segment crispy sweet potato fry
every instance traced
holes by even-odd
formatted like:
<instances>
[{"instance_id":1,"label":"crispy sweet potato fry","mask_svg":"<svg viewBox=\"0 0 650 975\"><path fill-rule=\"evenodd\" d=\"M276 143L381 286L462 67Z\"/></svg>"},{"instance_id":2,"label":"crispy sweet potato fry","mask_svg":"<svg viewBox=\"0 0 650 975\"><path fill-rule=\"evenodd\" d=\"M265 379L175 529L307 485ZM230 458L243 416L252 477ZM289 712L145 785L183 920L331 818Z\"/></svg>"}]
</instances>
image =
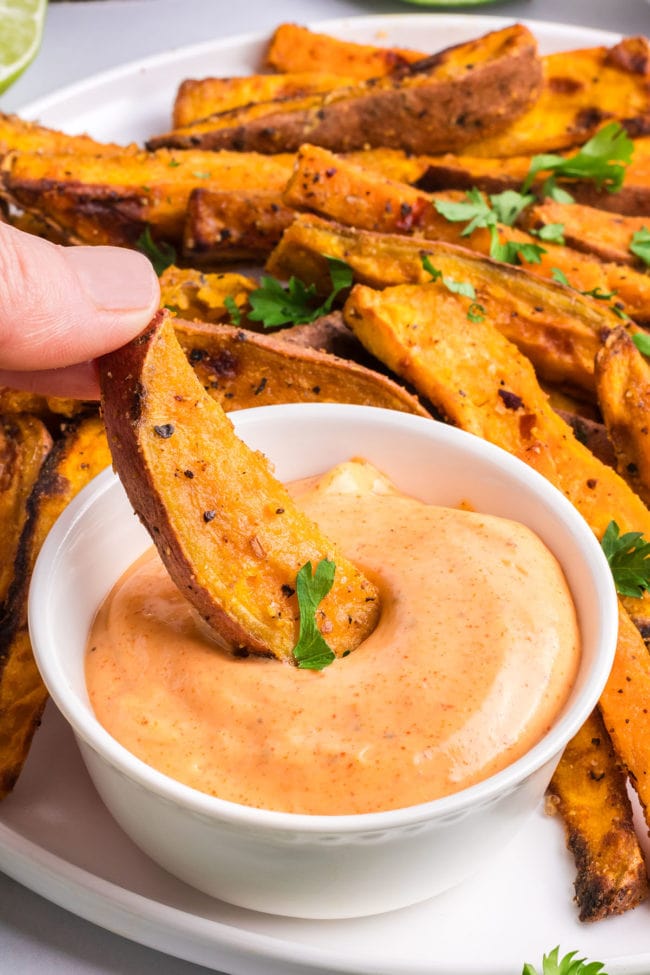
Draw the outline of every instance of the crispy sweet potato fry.
<instances>
[{"instance_id":1,"label":"crispy sweet potato fry","mask_svg":"<svg viewBox=\"0 0 650 975\"><path fill-rule=\"evenodd\" d=\"M320 147L304 145L298 153L295 167L284 194L286 202L292 207L308 209L340 222L353 224L356 228L391 233L416 234L425 238L459 244L483 254L490 253L491 237L488 229L478 228L468 235L464 234L465 223L449 221L436 210L436 200L457 199L447 193L433 197L341 158ZM575 290L615 296L616 308L624 310L639 323L650 321L650 278L634 269L603 262L565 246L545 242L538 263L518 258L531 274L551 280L560 269ZM523 230L499 224L499 239L502 244L538 245L540 241Z\"/></svg>"},{"instance_id":2,"label":"crispy sweet potato fry","mask_svg":"<svg viewBox=\"0 0 650 975\"><path fill-rule=\"evenodd\" d=\"M528 111L497 136L478 140L470 144L467 155L495 157L548 152L579 145L588 140L605 121L620 120L633 135L647 132L650 124L650 93L648 89L649 63L649 43L646 37L627 37L611 48L600 47L549 54L542 58L544 82L539 99Z\"/></svg>"},{"instance_id":3,"label":"crispy sweet potato fry","mask_svg":"<svg viewBox=\"0 0 650 975\"><path fill-rule=\"evenodd\" d=\"M468 154L458 155L448 153L436 159L430 159L428 166L417 180L417 186L428 193L443 190L468 190L475 186L489 193L497 193L507 189L520 189L530 168L531 156L514 156L510 158L492 157L479 158ZM558 184L568 190L577 202L621 214L633 216L650 214L650 137L634 138L634 148L632 160L627 167L622 188L614 193L597 189L592 182L558 179ZM533 182L532 192L541 192L544 181L544 173Z\"/></svg>"},{"instance_id":4,"label":"crispy sweet potato fry","mask_svg":"<svg viewBox=\"0 0 650 975\"><path fill-rule=\"evenodd\" d=\"M545 280L512 265L496 262L455 245L419 238L357 231L310 217L302 217L290 226L268 264L270 272L281 277L296 276L326 291L328 287L328 274L324 254L346 261L352 268L356 281L376 287L405 283L425 283L432 278L423 266L423 256L427 255L435 268L454 282L471 284L475 289L477 302L484 307L490 320L533 360L539 375L552 382L562 382L594 396L594 357L600 345L602 332L616 327L620 322L606 304L584 296L553 281ZM465 321L472 301L453 294L440 282L431 292L444 302L460 301Z\"/></svg>"},{"instance_id":5,"label":"crispy sweet potato fry","mask_svg":"<svg viewBox=\"0 0 650 975\"><path fill-rule=\"evenodd\" d=\"M173 107L173 128L184 127L212 115L248 105L291 97L297 97L353 84L354 76L345 77L337 73L316 71L309 69L303 72L276 75L260 74L223 78L212 77L184 80L179 87Z\"/></svg>"},{"instance_id":6,"label":"crispy sweet potato fry","mask_svg":"<svg viewBox=\"0 0 650 975\"><path fill-rule=\"evenodd\" d=\"M293 156L268 157L234 152L213 153L195 150L182 153L163 150L156 153L140 152L107 158L90 155L76 155L72 164L70 155L12 154L4 162L4 190L15 204L38 214L62 229L71 242L133 245L148 225L155 236L178 243L182 240L186 207L191 192L195 187L248 190L260 188L281 190L288 176L293 162Z\"/></svg>"},{"instance_id":7,"label":"crispy sweet potato fry","mask_svg":"<svg viewBox=\"0 0 650 975\"><path fill-rule=\"evenodd\" d=\"M267 64L280 72L325 71L343 75L351 75L360 80L382 76L411 63L421 60L427 54L407 49L391 48L345 41L292 23L283 23L277 27L271 40L267 54Z\"/></svg>"},{"instance_id":8,"label":"crispy sweet potato fry","mask_svg":"<svg viewBox=\"0 0 650 975\"><path fill-rule=\"evenodd\" d=\"M0 770L0 798L4 797L13 787L20 773L48 696L33 658L27 626L27 597L33 566L46 535L65 506L91 478L111 462L101 420L95 415L72 423L48 455L28 500L28 516L20 538L13 579L0 621Z\"/></svg>"},{"instance_id":9,"label":"crispy sweet potato fry","mask_svg":"<svg viewBox=\"0 0 650 975\"><path fill-rule=\"evenodd\" d=\"M624 912L642 902L648 895L648 883L643 855L634 830L631 804L627 793L626 780L599 712L595 711L568 744L550 784L546 810L552 813L558 812L564 821L568 846L576 861L575 897L581 921L593 921Z\"/></svg>"},{"instance_id":10,"label":"crispy sweet potato fry","mask_svg":"<svg viewBox=\"0 0 650 975\"><path fill-rule=\"evenodd\" d=\"M0 617L10 587L20 535L27 515L27 501L52 444L51 437L41 420L23 413L12 416L0 414Z\"/></svg>"},{"instance_id":11,"label":"crispy sweet potato fry","mask_svg":"<svg viewBox=\"0 0 650 975\"><path fill-rule=\"evenodd\" d=\"M266 258L294 217L294 211L284 204L281 193L265 190L218 191L198 188L191 192L187 207L183 239L183 254L189 260L204 263L230 262L234 260L254 259L262 261Z\"/></svg>"},{"instance_id":12,"label":"crispy sweet potato fry","mask_svg":"<svg viewBox=\"0 0 650 975\"><path fill-rule=\"evenodd\" d=\"M437 315L437 297L433 287L400 286L379 292L357 284L344 306L344 318L370 352L409 382L453 424L501 446L542 473L572 501L600 539L611 520L616 520L622 531L640 531L650 536L650 510L615 471L601 463L573 436L573 432L552 409L536 378L530 361L487 320L470 323L465 315ZM642 599L624 598L624 602L641 626L650 615L650 596L646 593Z\"/></svg>"},{"instance_id":13,"label":"crispy sweet potato fry","mask_svg":"<svg viewBox=\"0 0 650 975\"><path fill-rule=\"evenodd\" d=\"M371 146L385 146L415 152L440 152L463 146L474 136L496 132L524 111L538 95L541 84L541 66L533 36L523 25L514 25L403 68L399 72L324 93L256 105L221 114L203 122L150 139L146 144L151 150L170 145L179 148L235 149L271 153L295 151L306 140L343 152Z\"/></svg>"},{"instance_id":14,"label":"crispy sweet potato fry","mask_svg":"<svg viewBox=\"0 0 650 975\"><path fill-rule=\"evenodd\" d=\"M319 608L330 648L339 655L353 648L374 628L379 610L377 589L335 549L296 507L283 486L272 477L267 460L239 440L221 407L207 396L174 336L172 321L161 312L139 339L99 360L105 419L114 463L134 507L150 532L172 578L194 606L236 652L258 652L291 661L297 638L296 574L310 560L313 567L325 557L333 558L337 567L332 589Z\"/></svg>"},{"instance_id":15,"label":"crispy sweet potato fry","mask_svg":"<svg viewBox=\"0 0 650 975\"><path fill-rule=\"evenodd\" d=\"M268 404L296 402L341 402L375 406L430 416L416 398L386 376L318 349L283 338L282 331L276 335L263 335L226 325L206 325L173 319L174 329L178 340L202 385L227 411Z\"/></svg>"},{"instance_id":16,"label":"crispy sweet potato fry","mask_svg":"<svg viewBox=\"0 0 650 975\"><path fill-rule=\"evenodd\" d=\"M593 254L604 261L634 266L644 270L645 264L630 249L634 234L644 230L650 230L650 218L627 216L584 205L558 203L549 198L525 211L527 227L539 228L551 224L562 224L564 240L571 248Z\"/></svg>"},{"instance_id":17,"label":"crispy sweet potato fry","mask_svg":"<svg viewBox=\"0 0 650 975\"><path fill-rule=\"evenodd\" d=\"M610 333L596 355L595 370L598 398L607 430L616 454L618 471L646 503L650 505L650 363L636 347L630 336L622 329L618 328Z\"/></svg>"},{"instance_id":18,"label":"crispy sweet potato fry","mask_svg":"<svg viewBox=\"0 0 650 975\"><path fill-rule=\"evenodd\" d=\"M0 158L8 152L17 151L24 153L56 154L69 153L73 154L122 155L128 152L136 152L137 148L134 144L128 147L114 143L101 143L86 135L70 135L61 131L45 127L12 114L0 113Z\"/></svg>"}]
</instances>

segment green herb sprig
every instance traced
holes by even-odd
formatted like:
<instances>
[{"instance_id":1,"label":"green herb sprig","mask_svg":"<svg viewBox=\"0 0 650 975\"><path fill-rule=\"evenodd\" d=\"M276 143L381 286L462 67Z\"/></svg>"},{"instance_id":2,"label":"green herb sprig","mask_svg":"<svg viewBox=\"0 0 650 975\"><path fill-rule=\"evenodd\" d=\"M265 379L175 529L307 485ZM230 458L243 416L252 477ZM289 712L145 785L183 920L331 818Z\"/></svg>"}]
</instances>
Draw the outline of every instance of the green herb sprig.
<instances>
[{"instance_id":1,"label":"green herb sprig","mask_svg":"<svg viewBox=\"0 0 650 975\"><path fill-rule=\"evenodd\" d=\"M612 519L607 527L601 541L601 545L611 569L617 591L620 595L641 598L644 592L650 588L650 543L645 540L641 532L627 532L621 535L618 524Z\"/></svg>"},{"instance_id":2,"label":"green herb sprig","mask_svg":"<svg viewBox=\"0 0 650 975\"><path fill-rule=\"evenodd\" d=\"M428 255L424 254L422 258L422 266L431 276L434 282L439 280L448 291L470 298L471 302L467 312L467 319L475 323L483 321L485 316L485 307L476 301L476 294L474 286L469 282L460 282L443 274L443 272L434 267Z\"/></svg>"},{"instance_id":3,"label":"green herb sprig","mask_svg":"<svg viewBox=\"0 0 650 975\"><path fill-rule=\"evenodd\" d=\"M288 325L306 324L331 311L335 298L344 290L351 286L353 279L353 271L347 263L336 258L326 256L332 289L325 301L319 303L315 285L306 285L299 279L292 276L285 288L275 277L265 275L260 278L260 287L251 292L249 296L250 310L247 315L250 320L262 323L265 328L272 328Z\"/></svg>"},{"instance_id":4,"label":"green herb sprig","mask_svg":"<svg viewBox=\"0 0 650 975\"><path fill-rule=\"evenodd\" d=\"M522 188L522 193L527 193L539 173L546 172L550 174L542 188L542 195L551 197L559 202L574 202L570 194L556 186L556 178L561 177L592 181L598 189L604 189L609 192L617 192L622 186L627 165L631 162L634 146L633 142L619 123L612 122L602 128L572 156L562 156L554 154L537 154L531 160L530 167Z\"/></svg>"},{"instance_id":5,"label":"green herb sprig","mask_svg":"<svg viewBox=\"0 0 650 975\"><path fill-rule=\"evenodd\" d=\"M148 225L137 239L136 244L137 249L147 256L151 262L157 275L160 276L166 268L176 263L176 252L174 247L170 244L164 241L158 242L154 241L151 235L151 230Z\"/></svg>"},{"instance_id":6,"label":"green herb sprig","mask_svg":"<svg viewBox=\"0 0 650 975\"><path fill-rule=\"evenodd\" d=\"M633 234L629 249L635 256L639 257L646 266L650 266L650 230L644 227Z\"/></svg>"},{"instance_id":7,"label":"green herb sprig","mask_svg":"<svg viewBox=\"0 0 650 975\"><path fill-rule=\"evenodd\" d=\"M316 612L320 603L332 588L336 567L334 562L323 558L312 575L312 564L309 560L298 572L296 578L296 592L300 613L299 638L293 652L294 660L299 668L304 669L320 670L332 663L336 656L323 637L316 624Z\"/></svg>"},{"instance_id":8,"label":"green herb sprig","mask_svg":"<svg viewBox=\"0 0 650 975\"><path fill-rule=\"evenodd\" d=\"M598 286L589 290L579 291L580 294L586 296L599 300L609 302L609 308L620 319L627 320L628 316L620 305L611 300L617 295L617 291L605 292ZM551 269L551 275L554 281L576 290L562 270L555 267Z\"/></svg>"},{"instance_id":9,"label":"green herb sprig","mask_svg":"<svg viewBox=\"0 0 650 975\"><path fill-rule=\"evenodd\" d=\"M499 194L490 195L487 199L476 187L466 193L466 201L456 202L439 200L435 201L435 209L450 222L467 222L460 235L467 236L479 228L488 228L490 235L490 255L493 259L512 264L519 264L523 261L530 263L540 263L542 254L546 252L544 248L537 244L513 241L502 243L499 238L498 224L513 226L519 215L535 198L531 195L509 190Z\"/></svg>"},{"instance_id":10,"label":"green herb sprig","mask_svg":"<svg viewBox=\"0 0 650 975\"><path fill-rule=\"evenodd\" d=\"M576 958L577 952L573 951L559 958L559 946L553 949L549 954L543 956L542 969L540 974L532 964L524 964L522 975L606 975L603 964L599 962L588 962L585 958Z\"/></svg>"},{"instance_id":11,"label":"green herb sprig","mask_svg":"<svg viewBox=\"0 0 650 975\"><path fill-rule=\"evenodd\" d=\"M640 352L645 356L650 356L650 335L646 333L640 332L632 335L632 341Z\"/></svg>"}]
</instances>

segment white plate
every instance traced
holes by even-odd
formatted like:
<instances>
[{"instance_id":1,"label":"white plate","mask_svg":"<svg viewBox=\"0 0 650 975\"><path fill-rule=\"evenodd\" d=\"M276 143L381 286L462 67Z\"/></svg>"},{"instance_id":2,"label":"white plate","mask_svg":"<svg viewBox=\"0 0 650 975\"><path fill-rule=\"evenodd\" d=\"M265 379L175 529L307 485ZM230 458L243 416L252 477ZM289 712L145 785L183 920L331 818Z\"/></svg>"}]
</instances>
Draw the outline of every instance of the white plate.
<instances>
[{"instance_id":1,"label":"white plate","mask_svg":"<svg viewBox=\"0 0 650 975\"><path fill-rule=\"evenodd\" d=\"M614 919L587 926L579 924L572 901L573 870L559 823L540 812L525 831L514 839L506 853L476 879L426 904L379 917L331 922L301 921L252 913L211 900L169 876L135 848L108 815L88 779L67 726L51 705L16 790L0 805L0 869L48 899L114 932L181 958L236 975L290 975L296 973L376 975L519 975L524 960L540 966L542 955L557 945L606 964L609 975L646 975L650 970L650 904ZM183 77L251 72L258 61L266 39L246 37L210 43L152 58L75 85L27 107L22 114L70 132L87 131L99 139L136 140L167 129L176 85ZM405 14L396 16L358 18L318 25L343 37L433 50L508 23L499 17ZM615 42L615 36L583 28L537 23L531 25L546 52Z\"/></svg>"}]
</instances>

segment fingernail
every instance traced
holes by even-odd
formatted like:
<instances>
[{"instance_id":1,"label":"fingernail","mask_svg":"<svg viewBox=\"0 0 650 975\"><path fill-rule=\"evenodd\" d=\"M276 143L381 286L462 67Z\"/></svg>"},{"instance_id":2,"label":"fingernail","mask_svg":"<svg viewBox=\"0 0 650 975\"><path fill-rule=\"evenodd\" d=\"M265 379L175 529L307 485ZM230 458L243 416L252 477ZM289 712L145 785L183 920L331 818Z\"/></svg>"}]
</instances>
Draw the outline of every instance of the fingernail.
<instances>
[{"instance_id":1,"label":"fingernail","mask_svg":"<svg viewBox=\"0 0 650 975\"><path fill-rule=\"evenodd\" d=\"M65 258L77 277L85 293L99 310L119 312L154 308L157 304L159 287L157 277L151 263L145 255L129 249L107 246L80 246L62 248Z\"/></svg>"}]
</instances>

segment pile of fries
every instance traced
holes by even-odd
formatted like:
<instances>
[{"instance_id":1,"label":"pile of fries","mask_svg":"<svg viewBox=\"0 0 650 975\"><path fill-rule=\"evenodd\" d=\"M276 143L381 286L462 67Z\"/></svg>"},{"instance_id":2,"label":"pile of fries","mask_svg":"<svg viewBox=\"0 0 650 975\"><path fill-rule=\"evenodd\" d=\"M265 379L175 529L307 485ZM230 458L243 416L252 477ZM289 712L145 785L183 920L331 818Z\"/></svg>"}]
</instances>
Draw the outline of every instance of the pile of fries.
<instances>
[{"instance_id":1,"label":"pile of fries","mask_svg":"<svg viewBox=\"0 0 650 975\"><path fill-rule=\"evenodd\" d=\"M69 136L11 116L0 117L1 190L6 221L59 243L110 244L146 249L161 273L163 304L174 311L176 334L205 388L228 410L269 403L324 400L371 404L438 417L501 446L540 471L569 497L600 539L611 525L650 538L650 364L642 352L650 302L650 42L629 37L613 47L539 56L529 31L517 25L436 54L352 44L287 23L276 29L259 74L245 78L186 80L177 92L171 132L152 135L146 147L98 143L87 135ZM0 389L0 797L16 783L47 696L32 660L26 623L27 587L38 549L58 513L86 482L111 461L97 405ZM562 816L577 868L575 890L580 919L595 920L633 908L647 896L649 883L626 789L634 787L644 813L650 803L650 594L622 594L616 662L596 713L568 747L549 789L549 808ZM265 335L259 295L294 296L298 284L317 312L302 318L286 313L281 330ZM333 268L345 265L351 282L331 299ZM242 274L237 262L257 267Z\"/></svg>"}]
</instances>

